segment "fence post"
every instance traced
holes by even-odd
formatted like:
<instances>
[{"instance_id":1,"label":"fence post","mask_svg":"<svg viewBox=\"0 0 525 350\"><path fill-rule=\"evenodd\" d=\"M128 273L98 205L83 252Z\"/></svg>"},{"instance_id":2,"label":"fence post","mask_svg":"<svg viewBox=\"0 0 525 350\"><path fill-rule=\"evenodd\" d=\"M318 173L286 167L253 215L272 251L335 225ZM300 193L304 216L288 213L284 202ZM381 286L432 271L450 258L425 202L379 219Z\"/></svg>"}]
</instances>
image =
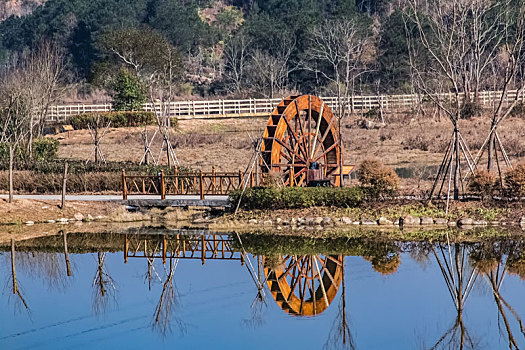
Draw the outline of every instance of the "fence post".
<instances>
[{"instance_id":1,"label":"fence post","mask_svg":"<svg viewBox=\"0 0 525 350\"><path fill-rule=\"evenodd\" d=\"M250 187L254 187L254 173L253 170L250 174Z\"/></svg>"},{"instance_id":2,"label":"fence post","mask_svg":"<svg viewBox=\"0 0 525 350\"><path fill-rule=\"evenodd\" d=\"M200 172L200 199L203 200L204 200L204 192L203 173L201 169Z\"/></svg>"},{"instance_id":3,"label":"fence post","mask_svg":"<svg viewBox=\"0 0 525 350\"><path fill-rule=\"evenodd\" d=\"M123 200L127 200L127 195L128 195L127 191L126 176L125 169L122 169L122 180Z\"/></svg>"},{"instance_id":4,"label":"fence post","mask_svg":"<svg viewBox=\"0 0 525 350\"><path fill-rule=\"evenodd\" d=\"M164 171L162 169L161 171L161 200L164 200L166 196L166 192L165 179Z\"/></svg>"}]
</instances>

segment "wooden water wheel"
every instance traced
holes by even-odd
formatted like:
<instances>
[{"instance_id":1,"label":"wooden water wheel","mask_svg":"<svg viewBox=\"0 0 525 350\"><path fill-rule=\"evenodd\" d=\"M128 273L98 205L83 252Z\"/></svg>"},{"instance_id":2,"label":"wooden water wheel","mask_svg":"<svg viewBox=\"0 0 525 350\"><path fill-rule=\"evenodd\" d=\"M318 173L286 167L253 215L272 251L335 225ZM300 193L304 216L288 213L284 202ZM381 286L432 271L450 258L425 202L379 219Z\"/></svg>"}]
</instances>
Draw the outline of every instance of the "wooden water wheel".
<instances>
[{"instance_id":1,"label":"wooden water wheel","mask_svg":"<svg viewBox=\"0 0 525 350\"><path fill-rule=\"evenodd\" d=\"M286 255L277 267L269 267L265 265L265 271L267 278L267 283L273 297L279 306L287 313L298 316L313 316L321 313L327 309L336 296L343 277L342 266L344 257L342 255L332 256L314 255L302 256Z\"/></svg>"},{"instance_id":2,"label":"wooden water wheel","mask_svg":"<svg viewBox=\"0 0 525 350\"><path fill-rule=\"evenodd\" d=\"M334 185L339 185L339 168L341 161L340 155L341 149L339 139L339 133L337 120L328 105L319 98L311 95L289 97L280 102L271 115L263 135L261 168L263 173L277 172L282 174L282 181L285 186L306 186L308 170L316 168L322 173L322 177L329 180Z\"/></svg>"}]
</instances>

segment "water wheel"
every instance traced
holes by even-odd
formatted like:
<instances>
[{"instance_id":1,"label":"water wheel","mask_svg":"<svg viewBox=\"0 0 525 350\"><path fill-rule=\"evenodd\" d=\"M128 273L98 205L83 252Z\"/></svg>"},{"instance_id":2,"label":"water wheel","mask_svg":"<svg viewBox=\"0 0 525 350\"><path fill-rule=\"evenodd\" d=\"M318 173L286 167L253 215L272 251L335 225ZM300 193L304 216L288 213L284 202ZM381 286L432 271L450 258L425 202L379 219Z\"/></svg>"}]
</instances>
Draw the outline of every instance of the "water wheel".
<instances>
[{"instance_id":1,"label":"water wheel","mask_svg":"<svg viewBox=\"0 0 525 350\"><path fill-rule=\"evenodd\" d=\"M305 186L307 182L307 176L308 170L317 167L321 171L324 178L330 180L333 185L339 185L339 168L341 160L340 155L341 149L339 141L339 133L337 120L328 105L319 98L311 95L289 97L280 102L271 115L263 135L261 168L263 173L281 173L283 184L287 186Z\"/></svg>"},{"instance_id":2,"label":"water wheel","mask_svg":"<svg viewBox=\"0 0 525 350\"><path fill-rule=\"evenodd\" d=\"M270 267L265 265L265 271L267 278L267 283L273 297L279 306L287 313L298 316L313 316L321 313L327 309L336 296L343 277L342 269L342 265L344 257L341 255L335 256L329 255L325 256L321 255L298 256L290 255L286 255L277 267Z\"/></svg>"}]
</instances>

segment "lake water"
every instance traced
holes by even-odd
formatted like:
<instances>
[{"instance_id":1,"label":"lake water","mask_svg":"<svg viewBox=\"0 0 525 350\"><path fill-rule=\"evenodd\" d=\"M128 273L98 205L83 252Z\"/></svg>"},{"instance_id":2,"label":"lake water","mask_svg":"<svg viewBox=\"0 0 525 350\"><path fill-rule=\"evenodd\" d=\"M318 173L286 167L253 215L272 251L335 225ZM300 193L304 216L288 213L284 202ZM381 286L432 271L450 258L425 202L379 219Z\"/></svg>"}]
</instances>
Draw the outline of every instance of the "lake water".
<instances>
[{"instance_id":1,"label":"lake water","mask_svg":"<svg viewBox=\"0 0 525 350\"><path fill-rule=\"evenodd\" d=\"M242 237L242 246L236 235L167 231L165 236L140 233L96 235L72 234L5 243L0 251L0 274L3 286L0 302L0 349L100 349L104 348L129 349L171 348L186 349L324 349L460 349L488 349L525 348L525 329L520 327L520 320L525 317L524 242L520 240L459 244L410 243L336 240L332 241L298 240Z\"/></svg>"}]
</instances>

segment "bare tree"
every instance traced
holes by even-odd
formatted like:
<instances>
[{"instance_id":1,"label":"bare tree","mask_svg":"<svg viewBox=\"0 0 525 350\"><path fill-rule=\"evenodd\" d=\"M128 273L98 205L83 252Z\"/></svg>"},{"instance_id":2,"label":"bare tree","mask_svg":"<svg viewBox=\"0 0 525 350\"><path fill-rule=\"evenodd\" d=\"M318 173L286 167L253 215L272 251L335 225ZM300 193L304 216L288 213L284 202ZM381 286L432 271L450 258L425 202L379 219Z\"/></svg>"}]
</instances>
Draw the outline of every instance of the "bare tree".
<instances>
[{"instance_id":1,"label":"bare tree","mask_svg":"<svg viewBox=\"0 0 525 350\"><path fill-rule=\"evenodd\" d=\"M349 110L353 113L353 100L356 80L368 71L364 54L371 41L354 22L343 20L333 20L324 22L311 31L311 42L307 51L304 67L309 70L321 75L335 87L337 102L335 113L338 119L339 139L341 149L339 162L341 166L339 170L340 185L343 185L342 167L343 147L342 143L341 126L342 119Z\"/></svg>"},{"instance_id":2,"label":"bare tree","mask_svg":"<svg viewBox=\"0 0 525 350\"><path fill-rule=\"evenodd\" d=\"M225 74L224 78L228 92L237 94L237 95L242 96L244 92L244 87L246 84L247 77L246 73L250 55L250 48L252 41L246 34L241 33L230 40L225 47L224 51L225 69Z\"/></svg>"},{"instance_id":3,"label":"bare tree","mask_svg":"<svg viewBox=\"0 0 525 350\"><path fill-rule=\"evenodd\" d=\"M8 65L0 74L0 142L10 142L16 145L26 142L29 155L32 156L32 144L34 138L42 135L48 109L65 91L67 84L67 73L65 56L63 52L56 44L45 41L39 44L36 48L28 53L13 57Z\"/></svg>"},{"instance_id":4,"label":"bare tree","mask_svg":"<svg viewBox=\"0 0 525 350\"><path fill-rule=\"evenodd\" d=\"M454 128L450 143L430 194L431 199L439 181L442 177L440 194L446 178L453 178L454 192L454 199L459 199L459 192L463 185L461 176L462 157L466 160L470 171L473 171L474 161L467 144L459 130L458 121L469 106L477 102L478 92L485 72L494 59L502 39L500 28L502 17L501 13L497 11L498 3L490 0L468 0L434 1L408 0L407 42L411 58L412 68L416 75L416 83L419 89L448 116ZM423 47L429 60L424 67L415 65L416 48ZM440 98L438 94L441 87L450 94L445 98Z\"/></svg>"},{"instance_id":5,"label":"bare tree","mask_svg":"<svg viewBox=\"0 0 525 350\"><path fill-rule=\"evenodd\" d=\"M133 69L137 75L148 89L149 99L156 117L158 127L146 146L141 162L144 162L149 154L153 157L151 146L157 134L161 135L163 141L158 158L154 160L155 164L159 164L165 152L168 165L178 165L179 163L170 140L171 118L170 107L175 93L175 89L180 80L183 68L181 56L177 49L171 45L167 39L160 34L152 30L142 29L125 29L108 33L102 36L99 44L103 50L116 60L117 65L122 64ZM145 140L149 139L146 134Z\"/></svg>"},{"instance_id":6,"label":"bare tree","mask_svg":"<svg viewBox=\"0 0 525 350\"><path fill-rule=\"evenodd\" d=\"M289 75L299 67L291 62L291 55L296 44L288 40L283 40L276 44L272 53L265 52L259 49L253 50L250 54L250 58L247 69L247 79L252 93L260 94L265 97L273 98L279 95L283 95L288 89L289 85Z\"/></svg>"}]
</instances>

